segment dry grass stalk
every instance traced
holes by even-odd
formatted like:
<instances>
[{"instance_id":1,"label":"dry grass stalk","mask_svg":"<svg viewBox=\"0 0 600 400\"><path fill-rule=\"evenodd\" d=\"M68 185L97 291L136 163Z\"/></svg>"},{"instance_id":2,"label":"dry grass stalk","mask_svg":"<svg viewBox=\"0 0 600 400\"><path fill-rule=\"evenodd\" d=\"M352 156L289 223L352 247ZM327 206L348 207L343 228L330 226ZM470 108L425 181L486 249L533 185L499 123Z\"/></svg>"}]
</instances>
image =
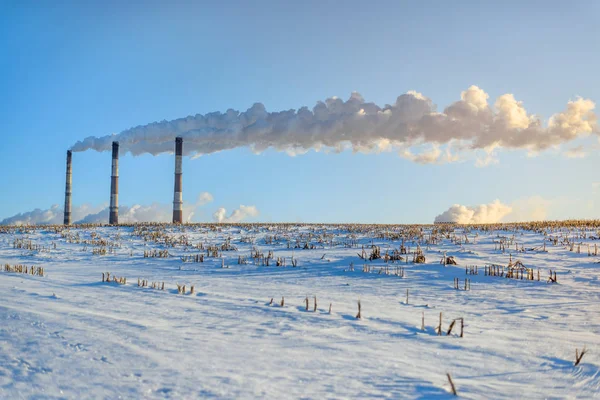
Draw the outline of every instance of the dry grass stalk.
<instances>
[{"instance_id":1,"label":"dry grass stalk","mask_svg":"<svg viewBox=\"0 0 600 400\"><path fill-rule=\"evenodd\" d=\"M318 297L314 296L314 310L312 311L316 312L317 310L317 298Z\"/></svg>"},{"instance_id":2,"label":"dry grass stalk","mask_svg":"<svg viewBox=\"0 0 600 400\"><path fill-rule=\"evenodd\" d=\"M453 320L451 323L447 332L447 336L450 335L453 328L455 324L456 320Z\"/></svg>"},{"instance_id":3,"label":"dry grass stalk","mask_svg":"<svg viewBox=\"0 0 600 400\"><path fill-rule=\"evenodd\" d=\"M112 277L112 281L110 278L110 273L108 272L102 274L102 281L105 282L109 283L112 282L120 284L125 285L127 282L125 277L117 277L113 275Z\"/></svg>"},{"instance_id":4,"label":"dry grass stalk","mask_svg":"<svg viewBox=\"0 0 600 400\"><path fill-rule=\"evenodd\" d=\"M329 308L329 312L327 313L331 314L332 310L332 303L330 303Z\"/></svg>"},{"instance_id":5,"label":"dry grass stalk","mask_svg":"<svg viewBox=\"0 0 600 400\"><path fill-rule=\"evenodd\" d=\"M454 384L450 374L448 372L447 374L447 378L450 385L452 394L455 396L457 396L457 393L456 388Z\"/></svg>"},{"instance_id":6,"label":"dry grass stalk","mask_svg":"<svg viewBox=\"0 0 600 400\"><path fill-rule=\"evenodd\" d=\"M306 295L305 302L305 306L306 304L305 311L308 311L309 307L309 300L307 296Z\"/></svg>"},{"instance_id":7,"label":"dry grass stalk","mask_svg":"<svg viewBox=\"0 0 600 400\"><path fill-rule=\"evenodd\" d=\"M465 273L468 275L478 275L478 268L475 264L473 267L473 265L471 266L466 266L465 269Z\"/></svg>"},{"instance_id":8,"label":"dry grass stalk","mask_svg":"<svg viewBox=\"0 0 600 400\"><path fill-rule=\"evenodd\" d=\"M422 313L421 329L423 331L425 331L424 313L423 311Z\"/></svg>"},{"instance_id":9,"label":"dry grass stalk","mask_svg":"<svg viewBox=\"0 0 600 400\"><path fill-rule=\"evenodd\" d=\"M587 351L585 347L584 347L581 352L580 354L577 348L576 351L576 357L575 361L574 366L578 366L581 361L581 360Z\"/></svg>"},{"instance_id":10,"label":"dry grass stalk","mask_svg":"<svg viewBox=\"0 0 600 400\"><path fill-rule=\"evenodd\" d=\"M281 301L280 306L283 307L284 307L284 303L285 305L284 300L284 298L283 295Z\"/></svg>"},{"instance_id":11,"label":"dry grass stalk","mask_svg":"<svg viewBox=\"0 0 600 400\"><path fill-rule=\"evenodd\" d=\"M460 321L460 326L461 330L460 332L460 336L462 339L464 332L464 318L457 318L452 321L447 332L447 336L450 335L456 322L459 321Z\"/></svg>"},{"instance_id":12,"label":"dry grass stalk","mask_svg":"<svg viewBox=\"0 0 600 400\"><path fill-rule=\"evenodd\" d=\"M443 335L442 334L442 312L440 312L439 319L439 324L437 328L436 329L439 336Z\"/></svg>"},{"instance_id":13,"label":"dry grass stalk","mask_svg":"<svg viewBox=\"0 0 600 400\"><path fill-rule=\"evenodd\" d=\"M440 264L447 265L457 265L457 263L454 257L455 256L447 256L445 254L440 263Z\"/></svg>"},{"instance_id":14,"label":"dry grass stalk","mask_svg":"<svg viewBox=\"0 0 600 400\"><path fill-rule=\"evenodd\" d=\"M358 300L358 314L356 316L357 319L361 319L362 318L361 313L361 302L362 301Z\"/></svg>"}]
</instances>

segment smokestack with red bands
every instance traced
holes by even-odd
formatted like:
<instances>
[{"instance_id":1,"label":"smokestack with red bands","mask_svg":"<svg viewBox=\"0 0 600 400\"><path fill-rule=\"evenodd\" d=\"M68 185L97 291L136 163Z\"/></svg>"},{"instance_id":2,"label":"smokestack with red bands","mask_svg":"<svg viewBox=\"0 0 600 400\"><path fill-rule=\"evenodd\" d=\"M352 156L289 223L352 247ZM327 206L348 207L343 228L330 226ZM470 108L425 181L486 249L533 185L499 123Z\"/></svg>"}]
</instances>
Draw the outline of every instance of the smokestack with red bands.
<instances>
[{"instance_id":1,"label":"smokestack with red bands","mask_svg":"<svg viewBox=\"0 0 600 400\"><path fill-rule=\"evenodd\" d=\"M71 195L72 173L72 154L71 150L67 150L66 173L66 182L65 195L64 218L64 225L71 225Z\"/></svg>"},{"instance_id":2,"label":"smokestack with red bands","mask_svg":"<svg viewBox=\"0 0 600 400\"><path fill-rule=\"evenodd\" d=\"M112 141L112 162L111 185L110 208L109 220L109 224L114 225L118 225L118 168L119 146L119 141Z\"/></svg>"},{"instance_id":3,"label":"smokestack with red bands","mask_svg":"<svg viewBox=\"0 0 600 400\"><path fill-rule=\"evenodd\" d=\"M174 190L173 213L173 224L180 224L183 222L182 207L182 162L183 140L181 137L177 137L175 141L175 175Z\"/></svg>"}]
</instances>

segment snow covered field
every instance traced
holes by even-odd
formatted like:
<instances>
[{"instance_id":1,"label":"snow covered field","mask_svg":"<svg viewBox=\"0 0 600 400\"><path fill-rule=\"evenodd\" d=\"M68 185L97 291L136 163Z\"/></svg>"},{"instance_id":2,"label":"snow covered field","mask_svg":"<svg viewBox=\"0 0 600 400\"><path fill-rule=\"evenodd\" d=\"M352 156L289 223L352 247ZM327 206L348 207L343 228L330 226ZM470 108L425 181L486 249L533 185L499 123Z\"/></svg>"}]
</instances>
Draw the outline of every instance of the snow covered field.
<instances>
[{"instance_id":1,"label":"snow covered field","mask_svg":"<svg viewBox=\"0 0 600 400\"><path fill-rule=\"evenodd\" d=\"M600 228L546 228L547 235L510 227L488 231L449 227L448 233L431 233L433 227L379 226L353 226L353 234L342 226L310 225L198 225L190 226L86 227L27 229L5 229L0 238L0 398L270 398L452 398L446 373L450 373L461 398L600 398L600 255L594 255ZM512 259L533 269L534 281L485 275L485 264L507 266ZM382 256L400 248L404 236L409 261L361 260L363 246L368 257L373 245L380 246ZM4 271L4 264L44 267L46 277ZM102 272L128 279L126 285L102 282ZM165 284L165 291L138 286L138 278ZM426 258L425 264L412 263L418 240ZM250 254L254 252L274 253L267 266ZM446 336L451 320L463 317L464 338L458 325ZM454 256L459 265L440 265L443 254ZM143 257L151 252L168 249L169 258ZM588 349L579 366L574 366L575 350ZM183 262L181 257L204 254L204 262ZM207 257L208 246L218 246L219 257ZM466 275L465 266L478 265L478 275ZM549 269L556 270L558 284L548 283ZM443 335L436 334L440 311L443 315ZM176 284L186 285L186 295L178 294ZM471 290L464 291L464 278L471 278ZM362 306L362 319L356 319L358 299ZM286 267L275 265L277 257L285 258ZM459 291L454 288L454 278L460 278ZM239 257L245 257L248 264L238 264ZM309 297L309 311L305 310L305 297ZM404 278L395 274L404 267ZM423 314L426 330L420 329ZM221 246L238 250L220 251ZM319 304L313 312L315 295Z\"/></svg>"}]
</instances>

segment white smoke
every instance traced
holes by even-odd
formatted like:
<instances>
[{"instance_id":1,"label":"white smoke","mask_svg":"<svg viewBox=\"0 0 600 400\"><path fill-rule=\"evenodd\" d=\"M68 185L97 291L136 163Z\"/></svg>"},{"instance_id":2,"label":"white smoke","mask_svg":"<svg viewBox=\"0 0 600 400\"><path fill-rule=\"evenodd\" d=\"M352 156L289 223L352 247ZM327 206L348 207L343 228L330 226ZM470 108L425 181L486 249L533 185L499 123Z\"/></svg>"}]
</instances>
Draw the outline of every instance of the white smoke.
<instances>
[{"instance_id":1,"label":"white smoke","mask_svg":"<svg viewBox=\"0 0 600 400\"><path fill-rule=\"evenodd\" d=\"M254 206L250 206L240 205L240 207L232 212L229 217L226 216L227 212L225 208L221 207L215 211L213 215L213 219L217 222L226 222L233 223L240 222L248 218L256 217L259 213L258 209Z\"/></svg>"},{"instance_id":2,"label":"white smoke","mask_svg":"<svg viewBox=\"0 0 600 400\"><path fill-rule=\"evenodd\" d=\"M558 203L557 199L549 200L538 195L519 199L511 203L513 211L503 219L508 222L539 221L547 220L549 211L553 208L553 203Z\"/></svg>"},{"instance_id":3,"label":"white smoke","mask_svg":"<svg viewBox=\"0 0 600 400\"><path fill-rule=\"evenodd\" d=\"M45 210L37 209L26 212L17 214L11 217L6 218L0 221L0 225L35 225L58 224L63 224L64 220L64 210L60 206L56 204ZM72 208L71 213L72 220L75 221L85 218L87 215L96 213L101 211L106 205L95 207L88 204L83 204L83 205Z\"/></svg>"},{"instance_id":4,"label":"white smoke","mask_svg":"<svg viewBox=\"0 0 600 400\"><path fill-rule=\"evenodd\" d=\"M212 194L208 192L203 192L198 195L198 196L197 200L195 204L197 207L202 206L211 202L215 199L214 198Z\"/></svg>"},{"instance_id":5,"label":"white smoke","mask_svg":"<svg viewBox=\"0 0 600 400\"><path fill-rule=\"evenodd\" d=\"M226 209L222 207L218 208L213 214L213 218L215 221L220 223L223 222L226 217Z\"/></svg>"},{"instance_id":6,"label":"white smoke","mask_svg":"<svg viewBox=\"0 0 600 400\"><path fill-rule=\"evenodd\" d=\"M125 223L152 222L172 222L172 205L167 204L154 203L150 205L119 206L119 223ZM32 225L63 224L64 220L64 210L58 205L53 205L50 209L44 210L37 209L27 212L18 214L0 221L0 225ZM73 223L108 223L109 215L109 208L106 204L96 207L86 204L72 208L72 219ZM183 212L187 222L191 222L198 208L213 201L213 195L207 192L203 192L198 197L195 203L184 202L183 207Z\"/></svg>"},{"instance_id":7,"label":"white smoke","mask_svg":"<svg viewBox=\"0 0 600 400\"><path fill-rule=\"evenodd\" d=\"M119 206L119 223L157 222L172 222L172 207L165 204L154 203L146 206L141 205L125 206ZM74 222L77 223L107 223L109 216L109 206L97 213L88 215L81 220Z\"/></svg>"},{"instance_id":8,"label":"white smoke","mask_svg":"<svg viewBox=\"0 0 600 400\"><path fill-rule=\"evenodd\" d=\"M58 224L63 222L63 210L56 204L49 209L45 210L37 209L27 212L17 214L11 217L6 218L0 222L1 225L22 225L45 224Z\"/></svg>"},{"instance_id":9,"label":"white smoke","mask_svg":"<svg viewBox=\"0 0 600 400\"><path fill-rule=\"evenodd\" d=\"M452 222L462 224L476 224L495 223L499 222L512 211L512 207L509 206L502 203L498 200L496 200L490 204L486 204L475 206L467 206L456 204L452 206L447 210L435 218L435 222Z\"/></svg>"},{"instance_id":10,"label":"white smoke","mask_svg":"<svg viewBox=\"0 0 600 400\"><path fill-rule=\"evenodd\" d=\"M568 102L565 110L551 116L545 125L538 116L528 114L522 104L511 93L499 96L492 107L488 103L489 95L477 86L472 86L461 93L461 98L439 113L430 99L419 93L411 91L398 97L394 104L381 107L367 102L355 91L346 102L335 96L318 102L312 110L305 108L268 113L263 104L257 103L243 113L230 109L223 113L217 112L134 127L117 134L100 137L89 137L73 145L72 151L98 150L103 151L111 150L111 141L119 140L121 150L136 155L145 153L156 154L173 152L175 136L183 137L185 154L200 155L240 147L249 147L257 153L271 148L294 155L325 148L341 151L348 147L361 152L375 152L401 149L401 155L416 162L427 163L451 162L457 160L458 156L444 153L438 147L452 142L460 144L462 151L481 150L497 148L525 149L531 152L541 151L590 134L600 135L594 110L596 104L588 99L579 98ZM432 147L426 154L415 155L408 148L429 143Z\"/></svg>"}]
</instances>

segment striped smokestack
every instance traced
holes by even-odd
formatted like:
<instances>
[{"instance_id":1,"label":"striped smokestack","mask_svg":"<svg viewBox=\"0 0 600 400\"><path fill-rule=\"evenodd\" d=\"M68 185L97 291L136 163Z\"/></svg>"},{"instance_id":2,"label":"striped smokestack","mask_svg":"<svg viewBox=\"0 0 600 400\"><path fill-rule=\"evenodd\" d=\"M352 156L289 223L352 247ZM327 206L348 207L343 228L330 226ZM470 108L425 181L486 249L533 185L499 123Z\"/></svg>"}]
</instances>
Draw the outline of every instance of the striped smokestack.
<instances>
[{"instance_id":1,"label":"striped smokestack","mask_svg":"<svg viewBox=\"0 0 600 400\"><path fill-rule=\"evenodd\" d=\"M112 141L112 162L111 185L111 190L109 216L109 224L114 225L118 224L118 165L119 143L118 141Z\"/></svg>"},{"instance_id":2,"label":"striped smokestack","mask_svg":"<svg viewBox=\"0 0 600 400\"><path fill-rule=\"evenodd\" d=\"M71 150L67 150L66 173L66 183L65 194L64 217L64 225L71 225L71 195L72 173L72 154Z\"/></svg>"},{"instance_id":3,"label":"striped smokestack","mask_svg":"<svg viewBox=\"0 0 600 400\"><path fill-rule=\"evenodd\" d=\"M182 160L183 140L181 137L177 137L175 141L175 175L174 190L173 213L173 224L179 224L183 222L182 207Z\"/></svg>"}]
</instances>

